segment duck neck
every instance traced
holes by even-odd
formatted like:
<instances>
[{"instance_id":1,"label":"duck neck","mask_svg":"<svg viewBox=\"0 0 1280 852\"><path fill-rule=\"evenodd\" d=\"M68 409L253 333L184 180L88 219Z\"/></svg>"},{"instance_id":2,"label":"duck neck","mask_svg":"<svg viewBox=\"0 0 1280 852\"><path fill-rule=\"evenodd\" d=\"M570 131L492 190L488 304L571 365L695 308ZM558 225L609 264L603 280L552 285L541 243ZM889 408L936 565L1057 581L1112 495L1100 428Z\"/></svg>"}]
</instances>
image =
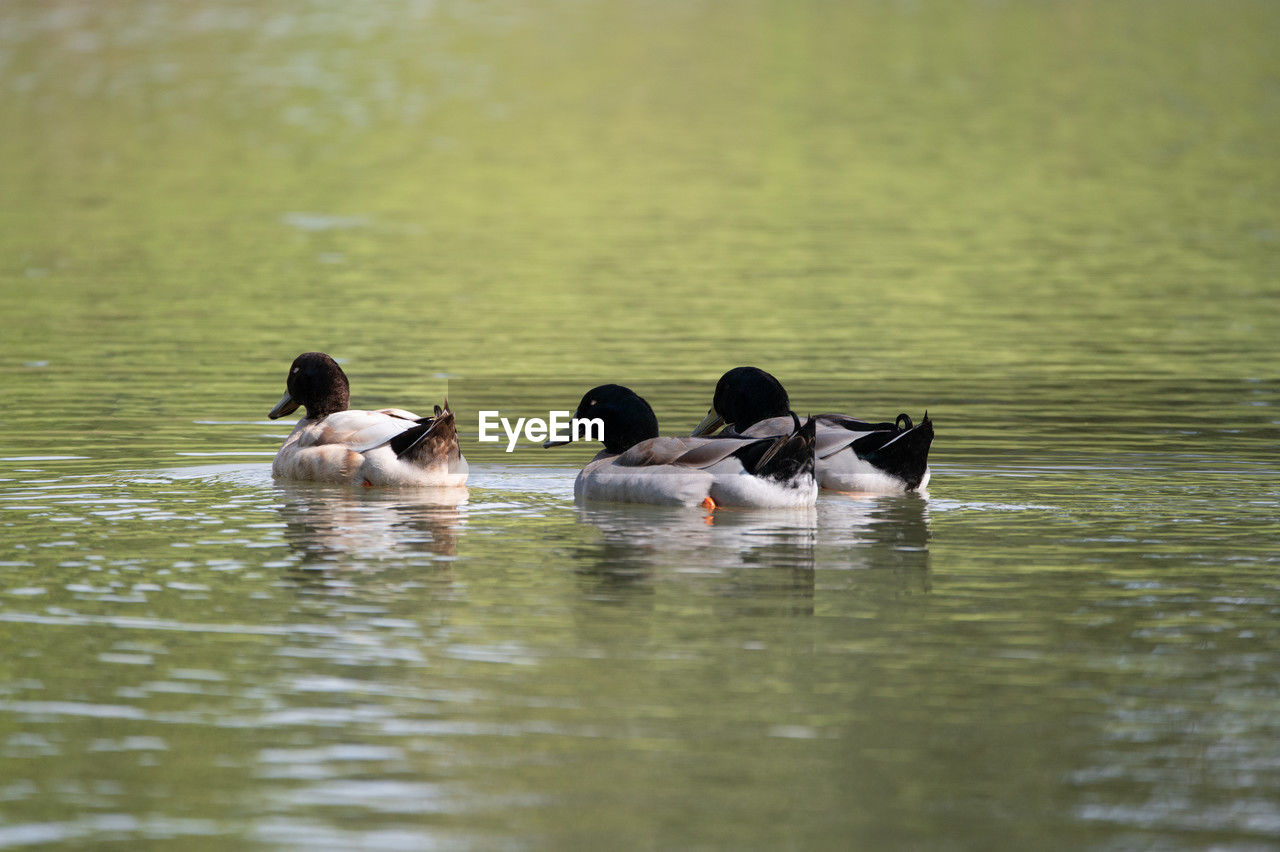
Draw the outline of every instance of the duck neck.
<instances>
[{"instance_id":1,"label":"duck neck","mask_svg":"<svg viewBox=\"0 0 1280 852\"><path fill-rule=\"evenodd\" d=\"M643 408L637 407L625 412L625 416L606 416L605 421L603 442L607 451L613 454L621 454L641 442L659 436L658 422L651 408L641 400ZM609 415L614 412L605 412Z\"/></svg>"},{"instance_id":2,"label":"duck neck","mask_svg":"<svg viewBox=\"0 0 1280 852\"><path fill-rule=\"evenodd\" d=\"M349 397L345 389L336 386L326 396L319 400L314 400L306 404L306 415L308 419L319 419L335 413L348 410L349 404Z\"/></svg>"},{"instance_id":3,"label":"duck neck","mask_svg":"<svg viewBox=\"0 0 1280 852\"><path fill-rule=\"evenodd\" d=\"M642 427L637 428L632 424L610 430L606 427L606 432L604 444L607 452L613 454L621 454L637 444L648 439L658 437L658 431L656 427L651 429Z\"/></svg>"}]
</instances>

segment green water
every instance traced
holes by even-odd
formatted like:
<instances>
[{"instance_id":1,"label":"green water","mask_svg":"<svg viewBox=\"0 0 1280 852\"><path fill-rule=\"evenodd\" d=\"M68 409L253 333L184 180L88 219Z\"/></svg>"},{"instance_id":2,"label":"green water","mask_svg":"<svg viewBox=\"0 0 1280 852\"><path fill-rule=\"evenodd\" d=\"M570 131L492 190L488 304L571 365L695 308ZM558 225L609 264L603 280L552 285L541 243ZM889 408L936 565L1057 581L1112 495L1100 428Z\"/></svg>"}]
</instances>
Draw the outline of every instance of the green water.
<instances>
[{"instance_id":1,"label":"green water","mask_svg":"<svg viewBox=\"0 0 1280 852\"><path fill-rule=\"evenodd\" d=\"M239 848L1269 848L1280 843L1280 459L1276 343L1280 320L1280 9L1267 2L676 2L82 3L17 0L0 6L0 847ZM542 416L602 381L626 381L648 396L669 432L693 427L723 369L746 362L768 368L789 384L796 407L884 419L928 409L937 426L929 495L860 499L824 494L814 512L703 514L643 507L574 507L571 482L588 449L503 451L474 441L478 408ZM289 425L266 421L292 357L313 348L343 359L357 406L455 404L474 471L466 500L274 484L268 463Z\"/></svg>"}]
</instances>

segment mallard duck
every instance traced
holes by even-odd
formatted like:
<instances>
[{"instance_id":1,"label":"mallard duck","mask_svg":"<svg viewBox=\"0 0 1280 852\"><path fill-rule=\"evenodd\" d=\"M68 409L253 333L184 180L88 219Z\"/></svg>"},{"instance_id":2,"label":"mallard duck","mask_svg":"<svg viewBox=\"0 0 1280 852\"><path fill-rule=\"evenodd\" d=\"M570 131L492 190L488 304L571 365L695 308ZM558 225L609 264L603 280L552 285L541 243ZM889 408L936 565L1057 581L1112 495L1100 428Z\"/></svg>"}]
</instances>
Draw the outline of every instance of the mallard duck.
<instances>
[{"instance_id":1,"label":"mallard duck","mask_svg":"<svg viewBox=\"0 0 1280 852\"><path fill-rule=\"evenodd\" d=\"M603 450L579 473L575 481L575 498L581 501L598 500L693 506L773 507L777 508L814 506L818 489L813 474L814 422L801 425L796 417L786 435L764 438L659 437L658 419L647 402L628 388L609 383L592 389L584 395L574 415L575 419L599 419L603 425ZM559 446L570 442L551 440L543 446Z\"/></svg>"},{"instance_id":2,"label":"mallard duck","mask_svg":"<svg viewBox=\"0 0 1280 852\"><path fill-rule=\"evenodd\" d=\"M421 417L411 412L395 408L372 411L349 409L349 382L341 367L326 353L310 352L297 356L289 370L286 393L267 416L275 420L305 405L306 412L276 455L271 469L275 478L348 483L359 485L428 486L459 486L466 482L468 466L459 450L453 412L436 405L434 416Z\"/></svg>"},{"instance_id":3,"label":"mallard duck","mask_svg":"<svg viewBox=\"0 0 1280 852\"><path fill-rule=\"evenodd\" d=\"M924 489L930 478L928 452L935 433L927 413L917 426L907 414L899 414L894 422L870 423L840 414L816 415L816 477L821 488L849 492L892 493ZM697 437L711 434L723 426L722 435L749 437L779 436L790 429L792 415L788 394L776 377L756 367L739 367L726 372L717 383L711 409L692 434Z\"/></svg>"}]
</instances>

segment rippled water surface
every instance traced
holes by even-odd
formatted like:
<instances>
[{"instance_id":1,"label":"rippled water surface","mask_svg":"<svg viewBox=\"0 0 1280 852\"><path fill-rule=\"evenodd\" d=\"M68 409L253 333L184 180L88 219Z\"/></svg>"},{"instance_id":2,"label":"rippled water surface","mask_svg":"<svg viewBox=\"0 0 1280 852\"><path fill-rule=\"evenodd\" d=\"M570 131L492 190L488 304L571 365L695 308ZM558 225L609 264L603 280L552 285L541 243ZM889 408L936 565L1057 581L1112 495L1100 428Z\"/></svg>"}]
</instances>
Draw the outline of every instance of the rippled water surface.
<instances>
[{"instance_id":1,"label":"rippled water surface","mask_svg":"<svg viewBox=\"0 0 1280 852\"><path fill-rule=\"evenodd\" d=\"M174 3L0 3L0 847L352 848L1271 848L1280 843L1280 392L1275 342L1280 333L1280 11L1271 3L678 2ZM719 373L748 362L778 374L797 408L884 419L929 411L937 430L928 495L865 497L824 494L812 512L716 511L573 504L572 479L589 449L503 451L475 440L479 409L539 417L605 380L629 383L651 400L667 432L686 431L703 416ZM266 420L293 356L322 348L343 361L357 406L455 404L473 470L467 490L413 493L274 483L268 465L290 424Z\"/></svg>"}]
</instances>

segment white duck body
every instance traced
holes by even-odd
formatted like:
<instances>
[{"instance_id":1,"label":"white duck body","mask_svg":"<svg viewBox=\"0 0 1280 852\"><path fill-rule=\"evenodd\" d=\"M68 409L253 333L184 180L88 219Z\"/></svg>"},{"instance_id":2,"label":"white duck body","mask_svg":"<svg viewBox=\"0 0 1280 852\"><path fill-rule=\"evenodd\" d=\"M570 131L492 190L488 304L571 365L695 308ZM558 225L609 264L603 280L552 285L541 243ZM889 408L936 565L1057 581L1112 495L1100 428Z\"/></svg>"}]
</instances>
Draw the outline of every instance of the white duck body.
<instances>
[{"instance_id":1,"label":"white duck body","mask_svg":"<svg viewBox=\"0 0 1280 852\"><path fill-rule=\"evenodd\" d=\"M931 475L927 462L928 448L933 436L932 424L927 418L920 423L893 434L884 428L886 424L871 424L836 414L816 415L815 475L820 488L838 491L889 494L925 490ZM789 434L792 429L792 418L779 416L762 420L740 433L745 436L768 437ZM854 444L871 435L882 435L889 439L875 447L874 454L879 464L865 458L854 448ZM918 469L921 459L924 463L923 472Z\"/></svg>"},{"instance_id":2,"label":"white duck body","mask_svg":"<svg viewBox=\"0 0 1280 852\"><path fill-rule=\"evenodd\" d=\"M275 457L272 467L273 476L285 479L372 485L422 487L449 487L465 485L469 466L456 448L456 438L451 452L445 452L398 457L391 445L392 439L421 425L418 415L400 409L344 410L315 419L305 418L299 421ZM445 412L450 433L452 429L452 413Z\"/></svg>"},{"instance_id":3,"label":"white duck body","mask_svg":"<svg viewBox=\"0 0 1280 852\"><path fill-rule=\"evenodd\" d=\"M575 481L575 498L580 501L604 500L608 501L690 506L699 505L709 498L717 506L772 508L813 507L816 502L818 487L811 469L785 481L751 474L733 453L759 439L658 437L644 440L619 455L602 450L578 475ZM789 421L784 435L792 434L793 424Z\"/></svg>"},{"instance_id":4,"label":"white duck body","mask_svg":"<svg viewBox=\"0 0 1280 852\"><path fill-rule=\"evenodd\" d=\"M267 416L274 421L305 405L307 413L296 425L273 461L273 476L284 479L346 483L369 486L457 487L465 483L468 468L459 450L454 416L447 406L436 406L434 416L420 418L412 412L391 408L374 411L349 409L349 381L336 360L322 352L306 352L295 358L288 375L285 394Z\"/></svg>"}]
</instances>

